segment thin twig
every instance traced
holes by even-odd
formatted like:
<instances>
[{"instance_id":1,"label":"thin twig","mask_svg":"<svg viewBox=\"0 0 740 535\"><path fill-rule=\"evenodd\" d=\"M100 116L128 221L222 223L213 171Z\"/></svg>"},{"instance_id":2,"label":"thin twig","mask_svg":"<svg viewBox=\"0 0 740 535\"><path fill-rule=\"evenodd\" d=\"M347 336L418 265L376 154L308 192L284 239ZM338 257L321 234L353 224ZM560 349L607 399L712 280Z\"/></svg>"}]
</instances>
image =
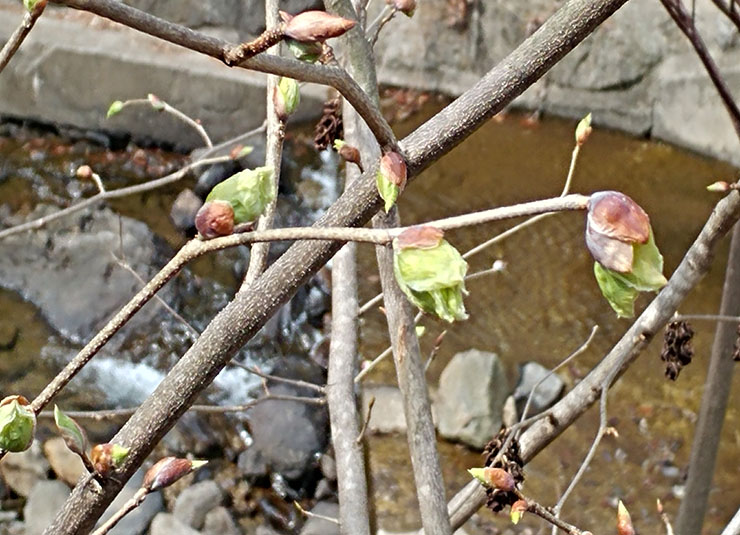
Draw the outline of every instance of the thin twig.
<instances>
[{"instance_id":1,"label":"thin twig","mask_svg":"<svg viewBox=\"0 0 740 535\"><path fill-rule=\"evenodd\" d=\"M723 0L712 0L716 7L722 11L735 25L740 32L740 14L733 8L735 0L731 0L729 7L725 4Z\"/></svg>"},{"instance_id":2,"label":"thin twig","mask_svg":"<svg viewBox=\"0 0 740 535\"><path fill-rule=\"evenodd\" d=\"M130 499L103 524L91 534L93 535L105 535L129 513L141 505L145 498L150 493L149 489L143 487L138 489L131 499Z\"/></svg>"},{"instance_id":3,"label":"thin twig","mask_svg":"<svg viewBox=\"0 0 740 535\"><path fill-rule=\"evenodd\" d=\"M345 70L337 66L315 65L286 58L262 54L239 63L236 67L289 77L299 80L332 86L346 98L363 118L381 146L396 147L397 141L392 130L380 112L372 103L366 94ZM183 47L218 59L226 63L228 54L240 45L166 21L118 1L108 0L51 0L54 3L93 13L142 32Z\"/></svg>"},{"instance_id":4,"label":"thin twig","mask_svg":"<svg viewBox=\"0 0 740 535\"><path fill-rule=\"evenodd\" d=\"M721 322L740 323L740 316L723 315L715 314L676 314L672 320L678 321L693 320L703 320Z\"/></svg>"},{"instance_id":5,"label":"thin twig","mask_svg":"<svg viewBox=\"0 0 740 535\"><path fill-rule=\"evenodd\" d=\"M0 51L0 71L1 73L20 47L23 42L33 28L36 22L43 12L47 4L47 0L39 0L34 6L32 10L25 13L22 21L18 27L13 33Z\"/></svg>"},{"instance_id":6,"label":"thin twig","mask_svg":"<svg viewBox=\"0 0 740 535\"><path fill-rule=\"evenodd\" d=\"M144 183L112 190L106 190L69 206L65 208L42 217L24 223L0 230L0 239L20 233L39 229L51 222L65 217L105 201L137 194L159 188L177 181L186 176L189 171L205 165L209 165L231 160L229 155L199 160L191 163L180 169L163 177L149 181Z\"/></svg>"},{"instance_id":7,"label":"thin twig","mask_svg":"<svg viewBox=\"0 0 740 535\"><path fill-rule=\"evenodd\" d=\"M670 520L667 514L664 510L661 500L657 498L656 503L656 508L659 515L665 527L666 531L666 535L674 535L674 531Z\"/></svg>"},{"instance_id":8,"label":"thin twig","mask_svg":"<svg viewBox=\"0 0 740 535\"><path fill-rule=\"evenodd\" d=\"M300 513L309 518L314 518L326 521L332 523L336 525L341 525L338 519L309 511L305 510L297 501L294 501L294 504Z\"/></svg>"},{"instance_id":9,"label":"thin twig","mask_svg":"<svg viewBox=\"0 0 740 535\"><path fill-rule=\"evenodd\" d=\"M121 102L121 109L129 106L144 105L152 107L157 111L170 114L195 130L197 134L201 137L206 147L210 149L213 148L213 144L207 132L204 128L201 123L186 114L158 97L151 95L146 99L133 99Z\"/></svg>"},{"instance_id":10,"label":"thin twig","mask_svg":"<svg viewBox=\"0 0 740 535\"><path fill-rule=\"evenodd\" d=\"M364 418L362 426L360 430L356 439L356 444L361 444L367 431L370 420L372 413L373 408L376 401L376 397L371 395L368 405L366 414Z\"/></svg>"},{"instance_id":11,"label":"thin twig","mask_svg":"<svg viewBox=\"0 0 740 535\"><path fill-rule=\"evenodd\" d=\"M382 29L395 15L398 10L394 6L386 4L375 19L370 24L366 32L368 41L371 47L375 45Z\"/></svg>"},{"instance_id":12,"label":"thin twig","mask_svg":"<svg viewBox=\"0 0 740 535\"><path fill-rule=\"evenodd\" d=\"M389 346L371 361L355 376L354 381L357 384L363 380L369 373L383 361L392 354L392 346ZM414 318L414 325L416 325L423 316L423 312L418 312Z\"/></svg>"},{"instance_id":13,"label":"thin twig","mask_svg":"<svg viewBox=\"0 0 740 535\"><path fill-rule=\"evenodd\" d=\"M231 360L231 365L238 367L260 377L271 381L278 382L298 387L312 390L324 396L326 390L324 386L301 380L292 379L265 373L258 369L258 368L247 366L235 360Z\"/></svg>"}]
</instances>

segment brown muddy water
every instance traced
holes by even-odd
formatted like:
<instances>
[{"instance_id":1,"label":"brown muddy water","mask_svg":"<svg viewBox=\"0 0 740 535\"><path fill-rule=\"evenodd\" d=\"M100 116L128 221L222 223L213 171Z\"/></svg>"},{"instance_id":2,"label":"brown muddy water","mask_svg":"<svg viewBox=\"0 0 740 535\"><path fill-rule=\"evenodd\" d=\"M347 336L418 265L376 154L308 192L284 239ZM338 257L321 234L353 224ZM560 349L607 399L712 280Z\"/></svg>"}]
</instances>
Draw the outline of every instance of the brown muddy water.
<instances>
[{"instance_id":1,"label":"brown muddy water","mask_svg":"<svg viewBox=\"0 0 740 535\"><path fill-rule=\"evenodd\" d=\"M552 367L583 343L594 325L601 327L590 348L560 375L569 384L574 384L603 356L629 327L628 320L618 320L598 291L583 238L584 214L570 213L549 217L470 259L471 273L489 267L499 259L506 269L470 282L466 303L471 319L452 326L424 318L427 333L421 341L425 353L442 328L449 331L428 375L433 384L453 354L472 347L500 354L514 386L518 365L531 359ZM695 358L675 382L666 381L659 358L660 340L655 341L618 382L609 398L609 419L620 435L604 439L590 468L562 512L565 519L595 533L615 532L616 500L623 499L641 533L661 533L662 525L655 512L655 500L660 497L672 517L677 510L708 362L714 323L695 321ZM574 122L550 119L531 125L515 114L491 122L410 185L399 203L404 224L560 194L572 151ZM704 189L710 182L737 178L736 169L659 143L633 139L617 133L595 130L581 154L571 191L584 193L613 188L632 196L650 215L658 246L664 255L668 277L700 229L718 198ZM378 525L389 530L413 529L420 525L404 437L375 436L370 438L370 455ZM598 416L593 409L527 466L524 492L544 504L552 504L568 484L587 451L598 425ZM29 366L51 333L32 307L8 292L0 292L0 333L11 330L19 319L33 326L34 336L0 359L5 391L8 383L36 392L53 371L43 364ZM723 433L705 533L718 533L740 504L740 379L736 373ZM178 187L113 207L147 223L173 247L182 241L166 219L152 214L166 213ZM686 314L718 312L727 246L725 242L709 275L696 287L679 311ZM464 470L482 463L478 454L458 445L440 441L447 490L451 496L470 479ZM371 359L387 346L387 334L380 311L369 311L362 322L362 357ZM448 239L461 250L467 250L514 224L506 221L448 233ZM374 296L379 286L371 247L360 248L363 299ZM472 534L502 533L510 527L507 517L483 513L465 528ZM13 212L30 203L27 185L11 197L7 181L0 190ZM369 377L372 382L393 384L396 380L390 361ZM23 157L23 147L11 139L0 143L0 157ZM515 532L537 532L542 523L526 516ZM160 156L155 165L170 165L181 159ZM400 125L399 130L410 131L422 118ZM122 154L118 165L125 167L132 155ZM650 300L645 295L638 301L638 313ZM45 189L49 200L63 192ZM25 152L32 167L33 146ZM87 157L70 150L76 159Z\"/></svg>"}]
</instances>

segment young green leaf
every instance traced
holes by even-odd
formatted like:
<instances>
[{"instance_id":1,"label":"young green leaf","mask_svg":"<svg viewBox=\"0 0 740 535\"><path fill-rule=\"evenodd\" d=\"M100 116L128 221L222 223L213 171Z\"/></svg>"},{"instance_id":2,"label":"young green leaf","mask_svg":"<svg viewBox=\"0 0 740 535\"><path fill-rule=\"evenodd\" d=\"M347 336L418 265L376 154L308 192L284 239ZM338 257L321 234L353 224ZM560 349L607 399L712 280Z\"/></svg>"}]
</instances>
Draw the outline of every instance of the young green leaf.
<instances>
[{"instance_id":1,"label":"young green leaf","mask_svg":"<svg viewBox=\"0 0 740 535\"><path fill-rule=\"evenodd\" d=\"M89 445L85 431L76 421L69 417L55 404L54 411L54 416L56 425L67 447L73 452L81 457L86 456Z\"/></svg>"},{"instance_id":2,"label":"young green leaf","mask_svg":"<svg viewBox=\"0 0 740 535\"><path fill-rule=\"evenodd\" d=\"M119 113L124 107L124 103L119 100L115 100L117 101L112 102L107 111L106 116L107 119Z\"/></svg>"},{"instance_id":3,"label":"young green leaf","mask_svg":"<svg viewBox=\"0 0 740 535\"><path fill-rule=\"evenodd\" d=\"M28 401L25 397L17 395L5 397L0 403L0 449L12 452L19 452L24 451L30 447L33 442L36 424L36 417Z\"/></svg>"},{"instance_id":4,"label":"young green leaf","mask_svg":"<svg viewBox=\"0 0 740 535\"><path fill-rule=\"evenodd\" d=\"M400 191L399 187L394 184L389 180L379 171L376 173L376 183L378 191L381 197L385 201L384 208L386 213L390 211L397 199Z\"/></svg>"},{"instance_id":5,"label":"young green leaf","mask_svg":"<svg viewBox=\"0 0 740 535\"><path fill-rule=\"evenodd\" d=\"M634 316L634 303L640 293L629 284L616 272L603 267L598 262L594 262L594 273L596 280L603 295L620 318L630 318Z\"/></svg>"},{"instance_id":6,"label":"young green leaf","mask_svg":"<svg viewBox=\"0 0 740 535\"><path fill-rule=\"evenodd\" d=\"M273 96L273 101L277 115L282 121L286 121L289 116L295 112L300 102L300 88L298 82L291 78L281 77L276 87Z\"/></svg>"},{"instance_id":7,"label":"young green leaf","mask_svg":"<svg viewBox=\"0 0 740 535\"><path fill-rule=\"evenodd\" d=\"M320 58L322 51L322 44L317 42L309 43L305 43L291 39L285 39L289 49L298 60L310 63L315 63Z\"/></svg>"},{"instance_id":8,"label":"young green leaf","mask_svg":"<svg viewBox=\"0 0 740 535\"><path fill-rule=\"evenodd\" d=\"M275 197L275 190L273 186L273 167L260 167L253 170L247 169L236 174L215 186L207 197L206 201L224 200L230 203L234 211L234 222L238 224L255 221L264 211L266 207Z\"/></svg>"}]
</instances>

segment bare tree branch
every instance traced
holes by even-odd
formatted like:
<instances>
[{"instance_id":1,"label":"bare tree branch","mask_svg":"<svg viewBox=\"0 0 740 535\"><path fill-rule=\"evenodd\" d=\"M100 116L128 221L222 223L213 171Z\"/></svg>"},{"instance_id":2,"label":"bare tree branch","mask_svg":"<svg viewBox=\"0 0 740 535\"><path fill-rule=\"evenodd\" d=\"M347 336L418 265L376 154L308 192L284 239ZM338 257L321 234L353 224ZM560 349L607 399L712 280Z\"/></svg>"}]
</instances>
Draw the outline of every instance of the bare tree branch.
<instances>
[{"instance_id":1,"label":"bare tree branch","mask_svg":"<svg viewBox=\"0 0 740 535\"><path fill-rule=\"evenodd\" d=\"M0 73L5 68L17 51L29 33L30 33L39 17L41 16L47 4L47 0L39 0L34 6L31 11L26 12L21 23L13 33L0 51Z\"/></svg>"}]
</instances>

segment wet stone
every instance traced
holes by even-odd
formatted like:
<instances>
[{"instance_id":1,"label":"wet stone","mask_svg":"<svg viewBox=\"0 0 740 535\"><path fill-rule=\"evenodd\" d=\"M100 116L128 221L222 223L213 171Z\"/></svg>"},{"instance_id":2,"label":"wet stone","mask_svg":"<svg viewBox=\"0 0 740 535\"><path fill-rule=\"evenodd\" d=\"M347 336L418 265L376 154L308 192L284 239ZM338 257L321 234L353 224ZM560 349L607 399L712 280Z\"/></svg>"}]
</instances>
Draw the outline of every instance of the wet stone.
<instances>
[{"instance_id":1,"label":"wet stone","mask_svg":"<svg viewBox=\"0 0 740 535\"><path fill-rule=\"evenodd\" d=\"M192 485L184 489L177 498L174 506L173 513L176 518L192 528L199 529L203 527L207 514L222 503L223 493L218 484L213 481L203 481Z\"/></svg>"},{"instance_id":2,"label":"wet stone","mask_svg":"<svg viewBox=\"0 0 740 535\"><path fill-rule=\"evenodd\" d=\"M318 517L309 517L301 530L300 535L339 535L340 532L338 524ZM311 509L311 513L335 519L339 518L339 507L337 504L328 502L319 502Z\"/></svg>"},{"instance_id":3,"label":"wet stone","mask_svg":"<svg viewBox=\"0 0 740 535\"><path fill-rule=\"evenodd\" d=\"M59 481L54 480L50 481L40 481L32 489L24 508L24 515L26 526L25 535L41 535L48 525L51 524L58 510L62 507L70 493L70 489L63 483Z\"/></svg>"},{"instance_id":4,"label":"wet stone","mask_svg":"<svg viewBox=\"0 0 740 535\"><path fill-rule=\"evenodd\" d=\"M528 416L533 416L551 407L561 396L565 388L563 380L556 374L552 374L537 387L532 398L528 412ZM536 362L529 362L520 367L520 378L513 395L517 403L517 411L521 415L528 397L539 381L550 373L549 369Z\"/></svg>"},{"instance_id":5,"label":"wet stone","mask_svg":"<svg viewBox=\"0 0 740 535\"><path fill-rule=\"evenodd\" d=\"M238 535L241 533L229 511L224 506L220 506L209 511L205 518L204 526L201 532L205 535Z\"/></svg>"},{"instance_id":6,"label":"wet stone","mask_svg":"<svg viewBox=\"0 0 740 535\"><path fill-rule=\"evenodd\" d=\"M199 535L200 532L187 525L172 514L168 513L158 513L151 522L151 526L149 531L150 535Z\"/></svg>"}]
</instances>

